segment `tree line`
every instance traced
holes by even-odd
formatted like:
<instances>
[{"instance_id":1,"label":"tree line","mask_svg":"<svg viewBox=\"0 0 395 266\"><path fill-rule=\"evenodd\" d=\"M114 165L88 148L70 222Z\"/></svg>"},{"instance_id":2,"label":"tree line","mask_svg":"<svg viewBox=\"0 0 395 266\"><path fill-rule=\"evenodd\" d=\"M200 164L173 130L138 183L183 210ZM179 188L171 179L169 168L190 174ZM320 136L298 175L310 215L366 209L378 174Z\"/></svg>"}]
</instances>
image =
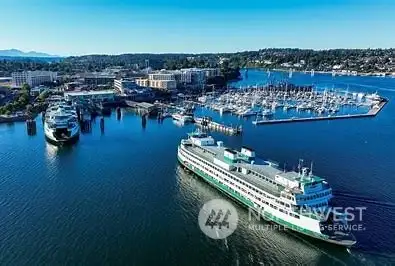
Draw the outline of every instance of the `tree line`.
<instances>
[{"instance_id":1,"label":"tree line","mask_svg":"<svg viewBox=\"0 0 395 266\"><path fill-rule=\"evenodd\" d=\"M247 67L282 68L292 68L296 70L306 70L331 71L335 65L336 69L363 72L386 72L390 73L395 72L395 49L341 49L323 50L295 49L291 48L277 49L263 49L255 51L246 51L234 53L181 54L133 54L111 55L91 55L67 57L57 61L46 62L33 59L16 60L4 59L0 59L0 75L9 76L13 71L32 70L48 70L55 71L62 75L66 74L70 75L83 72L88 72L101 71L106 68L116 66L129 69L143 69L148 65L154 69L175 69L195 67L221 67L226 62L228 68L233 69Z\"/></svg>"}]
</instances>

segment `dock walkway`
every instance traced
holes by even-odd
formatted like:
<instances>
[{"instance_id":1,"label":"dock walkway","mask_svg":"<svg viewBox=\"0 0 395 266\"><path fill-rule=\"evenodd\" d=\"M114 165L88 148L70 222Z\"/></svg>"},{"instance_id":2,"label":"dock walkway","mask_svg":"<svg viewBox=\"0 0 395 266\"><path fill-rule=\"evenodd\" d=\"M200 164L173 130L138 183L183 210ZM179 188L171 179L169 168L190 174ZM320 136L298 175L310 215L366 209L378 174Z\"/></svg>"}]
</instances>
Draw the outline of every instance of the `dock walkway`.
<instances>
[{"instance_id":1,"label":"dock walkway","mask_svg":"<svg viewBox=\"0 0 395 266\"><path fill-rule=\"evenodd\" d=\"M258 120L251 122L255 125L276 124L284 123L297 122L307 122L327 120L347 119L354 118L360 118L373 117L377 115L383 108L388 101L384 100L379 103L377 108L371 108L368 113L362 114L348 114L346 115L328 116L313 117L301 118L277 119L271 120Z\"/></svg>"},{"instance_id":2,"label":"dock walkway","mask_svg":"<svg viewBox=\"0 0 395 266\"><path fill-rule=\"evenodd\" d=\"M238 135L242 134L242 128L241 126L235 127L229 126L212 121L211 117L204 117L200 118L195 116L194 120L196 124L197 125L203 128L207 128L208 129L226 133L226 134L233 135Z\"/></svg>"}]
</instances>

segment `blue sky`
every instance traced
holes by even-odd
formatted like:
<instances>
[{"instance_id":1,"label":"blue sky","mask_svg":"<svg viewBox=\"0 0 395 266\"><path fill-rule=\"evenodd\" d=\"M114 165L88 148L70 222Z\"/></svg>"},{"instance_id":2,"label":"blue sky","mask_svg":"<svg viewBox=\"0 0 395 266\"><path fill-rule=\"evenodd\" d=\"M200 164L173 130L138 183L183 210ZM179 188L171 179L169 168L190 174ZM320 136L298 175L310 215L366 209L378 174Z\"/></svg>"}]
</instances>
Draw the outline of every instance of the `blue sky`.
<instances>
[{"instance_id":1,"label":"blue sky","mask_svg":"<svg viewBox=\"0 0 395 266\"><path fill-rule=\"evenodd\" d=\"M155 53L170 52L196 53L207 52L229 52L249 50L271 47L291 47L321 49L336 48L386 48L395 46L395 1L391 0L272 0L228 1L206 0L136 0L132 1L98 0L0 0L0 49L16 48L26 51L35 50L61 55L138 53L145 52Z\"/></svg>"}]
</instances>

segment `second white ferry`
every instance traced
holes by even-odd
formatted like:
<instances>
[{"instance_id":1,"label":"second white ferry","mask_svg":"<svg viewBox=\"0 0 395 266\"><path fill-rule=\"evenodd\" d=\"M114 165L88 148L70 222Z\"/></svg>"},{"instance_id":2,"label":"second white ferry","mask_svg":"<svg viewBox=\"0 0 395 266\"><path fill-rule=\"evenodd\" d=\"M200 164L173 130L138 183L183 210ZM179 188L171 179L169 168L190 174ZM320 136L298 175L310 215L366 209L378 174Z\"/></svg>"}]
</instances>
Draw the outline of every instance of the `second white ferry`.
<instances>
[{"instance_id":1,"label":"second white ferry","mask_svg":"<svg viewBox=\"0 0 395 266\"><path fill-rule=\"evenodd\" d=\"M80 129L75 108L64 103L56 103L48 108L45 113L44 128L46 139L50 142L54 144L64 144L76 142L79 139Z\"/></svg>"},{"instance_id":2,"label":"second white ferry","mask_svg":"<svg viewBox=\"0 0 395 266\"><path fill-rule=\"evenodd\" d=\"M332 190L325 180L312 174L310 169L300 166L300 172L280 170L277 164L268 160L257 158L254 151L244 146L239 152L223 146L223 142L218 141L216 146L212 137L200 132L190 133L188 139L182 139L178 149L178 160L182 165L202 178L210 184L233 199L256 211L264 218L294 231L322 240L339 245L349 247L356 243L354 236L347 230L339 230L335 228L346 228L347 221L345 215L334 211L329 207L329 202L332 197Z\"/></svg>"}]
</instances>

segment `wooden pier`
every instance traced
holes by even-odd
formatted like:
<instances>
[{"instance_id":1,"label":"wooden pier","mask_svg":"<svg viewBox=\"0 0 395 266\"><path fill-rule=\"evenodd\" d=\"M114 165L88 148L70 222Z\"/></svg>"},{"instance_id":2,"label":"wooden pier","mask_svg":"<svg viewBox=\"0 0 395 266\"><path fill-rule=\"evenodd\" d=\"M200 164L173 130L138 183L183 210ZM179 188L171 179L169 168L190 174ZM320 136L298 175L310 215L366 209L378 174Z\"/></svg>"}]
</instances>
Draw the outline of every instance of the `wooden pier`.
<instances>
[{"instance_id":1,"label":"wooden pier","mask_svg":"<svg viewBox=\"0 0 395 266\"><path fill-rule=\"evenodd\" d=\"M352 118L362 118L373 117L377 115L383 108L388 101L384 100L380 102L376 108L374 107L370 109L368 113L362 114L352 114L332 116L328 115L328 116L313 117L301 118L277 119L271 120L258 120L251 122L255 125L276 124L284 123L299 122L309 122L327 120L349 119Z\"/></svg>"},{"instance_id":2,"label":"wooden pier","mask_svg":"<svg viewBox=\"0 0 395 266\"><path fill-rule=\"evenodd\" d=\"M235 127L229 126L212 121L212 117L206 117L198 118L200 117L196 117L194 118L195 124L204 129L208 129L216 131L223 132L230 135L238 135L242 134L242 128L241 126Z\"/></svg>"}]
</instances>

